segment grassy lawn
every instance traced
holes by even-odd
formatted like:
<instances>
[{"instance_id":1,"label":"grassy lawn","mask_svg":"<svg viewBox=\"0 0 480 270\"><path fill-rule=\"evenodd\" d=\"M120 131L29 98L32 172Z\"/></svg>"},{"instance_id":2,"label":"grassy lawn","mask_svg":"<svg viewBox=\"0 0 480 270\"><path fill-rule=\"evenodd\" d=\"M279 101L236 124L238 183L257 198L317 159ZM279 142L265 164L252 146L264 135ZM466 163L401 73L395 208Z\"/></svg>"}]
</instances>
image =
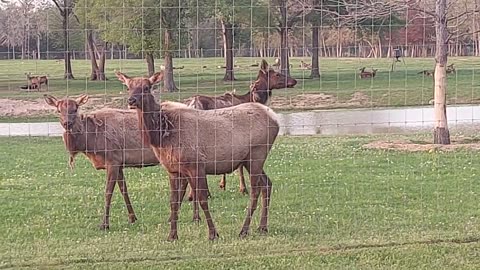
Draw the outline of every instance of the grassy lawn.
<instances>
[{"instance_id":1,"label":"grassy lawn","mask_svg":"<svg viewBox=\"0 0 480 270\"><path fill-rule=\"evenodd\" d=\"M316 80L308 79L309 72L298 68L301 58L293 58L291 61L293 65L292 76L299 79L299 84L293 89L276 90L273 96L297 96L301 94L310 94L321 93L333 95L338 99L337 107L343 107L342 103L351 99L353 93L360 91L369 96L369 102L360 106L396 106L428 104L433 95L432 78L416 74L421 70L432 69L434 64L433 59L406 59L406 65L397 62L396 72L390 72L391 59L326 58L321 60L322 79ZM123 87L116 79L113 74L115 69L137 76L146 74L146 64L144 60L112 60L107 62L106 72L109 80L105 82L92 82L87 79L89 74L90 62L83 60L73 60L73 70L77 80L67 81L63 80L63 63L57 63L53 60L1 60L0 65L0 98L31 99L41 97L44 93L27 93L19 91L19 86L26 83L24 72L31 72L37 74L48 74L51 79L50 93L61 96L85 93L107 97L122 96ZM247 92L249 83L257 76L258 68L248 66L261 60L254 58L236 58L237 63L240 67L236 72L237 82L222 82L224 70L215 67L224 63L222 58L207 58L205 59L175 59L175 66L184 66L184 69L175 70L177 85L181 91L173 93L165 93L162 98L172 100L181 100L194 94L220 94L235 88L240 93ZM448 63L454 63L457 69L457 75L449 75L449 84L448 99L450 103L478 103L480 99L479 83L477 79L480 75L480 63L476 57L468 57L460 58L450 57ZM379 69L376 79L358 80L358 68L363 67ZM157 60L157 69L162 62ZM267 59L272 64L274 59ZM202 70L203 65L208 67Z\"/></svg>"},{"instance_id":2,"label":"grassy lawn","mask_svg":"<svg viewBox=\"0 0 480 270\"><path fill-rule=\"evenodd\" d=\"M125 170L130 193L139 221L131 226L127 224L126 210L121 196L116 192L114 196L110 231L102 232L97 229L103 210L104 171L95 171L85 158L78 156L75 172L69 172L67 165L68 160L61 138L0 138L0 243L0 268L14 268L27 267L45 269L63 268L80 269L94 268L171 269L343 269L347 268L380 269L476 269L480 260L480 218L478 212L480 161L476 152L466 150L454 152L407 153L362 149L364 143L383 137L281 137L275 145L266 167L274 185L270 216L270 232L268 236L259 236L255 231L258 222L259 210L255 214L251 235L245 241L237 238L249 198L238 194L238 178L229 176L226 193L217 188L218 177L208 179L213 197L209 203L221 239L211 244L207 239L207 228L204 220L199 226L191 223L192 209L190 204L185 203L180 214L179 241L174 243L165 242L168 232L168 183L164 171L158 167Z\"/></svg>"}]
</instances>

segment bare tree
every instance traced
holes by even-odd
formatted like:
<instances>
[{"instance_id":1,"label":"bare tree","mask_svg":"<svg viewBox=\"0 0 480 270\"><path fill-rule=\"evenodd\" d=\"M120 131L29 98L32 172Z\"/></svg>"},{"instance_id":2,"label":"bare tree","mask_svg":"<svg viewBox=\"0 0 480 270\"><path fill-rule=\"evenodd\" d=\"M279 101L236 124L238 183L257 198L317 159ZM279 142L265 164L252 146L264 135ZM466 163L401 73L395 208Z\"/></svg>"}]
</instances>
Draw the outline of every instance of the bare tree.
<instances>
[{"instance_id":1,"label":"bare tree","mask_svg":"<svg viewBox=\"0 0 480 270\"><path fill-rule=\"evenodd\" d=\"M463 32L459 31L461 25L464 25L470 18L480 11L468 5L468 1L456 1L450 2L447 0L435 0L435 9L433 10L428 6L422 6L422 0L412 0L408 2L411 9L416 10L422 15L433 19L435 23L436 43L434 82L434 128L433 135L435 144L450 144L450 136L447 119L446 110L447 84L448 45L450 40L457 39L462 36L470 35L469 31Z\"/></svg>"}]
</instances>

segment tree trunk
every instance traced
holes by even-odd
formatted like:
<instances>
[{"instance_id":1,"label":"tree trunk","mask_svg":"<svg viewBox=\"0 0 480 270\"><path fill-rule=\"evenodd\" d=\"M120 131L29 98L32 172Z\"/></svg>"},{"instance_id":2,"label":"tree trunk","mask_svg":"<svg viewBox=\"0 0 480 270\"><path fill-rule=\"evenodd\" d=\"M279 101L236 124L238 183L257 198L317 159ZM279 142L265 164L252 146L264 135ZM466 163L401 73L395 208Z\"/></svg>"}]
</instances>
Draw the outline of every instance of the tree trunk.
<instances>
[{"instance_id":1,"label":"tree trunk","mask_svg":"<svg viewBox=\"0 0 480 270\"><path fill-rule=\"evenodd\" d=\"M154 60L153 53L151 52L147 52L146 54L146 58L148 73L149 76L151 76L155 73Z\"/></svg>"},{"instance_id":2,"label":"tree trunk","mask_svg":"<svg viewBox=\"0 0 480 270\"><path fill-rule=\"evenodd\" d=\"M164 87L164 91L173 92L178 90L178 89L175 84L173 70L173 61L172 56L170 52L166 52L165 55L164 63L165 67Z\"/></svg>"},{"instance_id":3,"label":"tree trunk","mask_svg":"<svg viewBox=\"0 0 480 270\"><path fill-rule=\"evenodd\" d=\"M436 0L436 21L435 25L436 35L436 51L435 62L436 60L434 79L434 144L450 144L450 136L447 122L446 107L447 78L446 74L447 56L447 44L448 40L446 12L447 0Z\"/></svg>"},{"instance_id":4,"label":"tree trunk","mask_svg":"<svg viewBox=\"0 0 480 270\"><path fill-rule=\"evenodd\" d=\"M98 67L96 59L94 41L93 37L93 33L92 31L88 31L87 35L87 39L88 51L90 57L91 63L91 71L90 80L92 80L93 81L98 79L97 75L98 71Z\"/></svg>"},{"instance_id":5,"label":"tree trunk","mask_svg":"<svg viewBox=\"0 0 480 270\"><path fill-rule=\"evenodd\" d=\"M171 41L172 36L170 32L171 30L167 29L166 31L165 29L164 46L165 53L164 58L165 73L164 80L164 91L173 92L178 90L178 89L175 84L173 70L173 62L172 55L170 51L170 47Z\"/></svg>"},{"instance_id":6,"label":"tree trunk","mask_svg":"<svg viewBox=\"0 0 480 270\"><path fill-rule=\"evenodd\" d=\"M235 80L234 73L233 50L233 25L229 22L222 20L222 33L225 55L225 67L226 65L225 75L223 79L225 81L233 81Z\"/></svg>"},{"instance_id":7,"label":"tree trunk","mask_svg":"<svg viewBox=\"0 0 480 270\"><path fill-rule=\"evenodd\" d=\"M310 78L318 78L320 77L319 68L319 26L317 21L315 20L312 25L312 66L311 71Z\"/></svg>"},{"instance_id":8,"label":"tree trunk","mask_svg":"<svg viewBox=\"0 0 480 270\"><path fill-rule=\"evenodd\" d=\"M62 24L63 28L64 40L64 79L74 79L74 77L72 73L71 60L71 55L69 45L69 37L68 26L69 12L66 10L64 10L62 16L63 14L63 19Z\"/></svg>"},{"instance_id":9,"label":"tree trunk","mask_svg":"<svg viewBox=\"0 0 480 270\"><path fill-rule=\"evenodd\" d=\"M40 34L38 34L37 37L37 57L40 61L41 58L41 54L40 52L41 48L40 35Z\"/></svg>"},{"instance_id":10,"label":"tree trunk","mask_svg":"<svg viewBox=\"0 0 480 270\"><path fill-rule=\"evenodd\" d=\"M288 55L289 51L288 44L288 28L282 26L280 30L281 41L280 58L280 69L281 73L287 76L290 76L289 63L289 59Z\"/></svg>"},{"instance_id":11,"label":"tree trunk","mask_svg":"<svg viewBox=\"0 0 480 270\"><path fill-rule=\"evenodd\" d=\"M106 58L106 54L108 43L105 42L103 47L102 45L99 50L95 45L99 61L97 72L97 80L105 81L106 80L105 71Z\"/></svg>"}]
</instances>

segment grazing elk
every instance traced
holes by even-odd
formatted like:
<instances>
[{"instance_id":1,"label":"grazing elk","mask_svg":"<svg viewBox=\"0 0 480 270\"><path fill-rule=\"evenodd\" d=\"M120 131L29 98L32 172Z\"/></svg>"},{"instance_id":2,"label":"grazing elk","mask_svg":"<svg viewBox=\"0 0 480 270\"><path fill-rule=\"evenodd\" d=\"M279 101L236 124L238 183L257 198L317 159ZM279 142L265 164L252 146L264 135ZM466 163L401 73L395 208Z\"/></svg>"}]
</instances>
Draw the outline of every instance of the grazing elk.
<instances>
[{"instance_id":1,"label":"grazing elk","mask_svg":"<svg viewBox=\"0 0 480 270\"><path fill-rule=\"evenodd\" d=\"M359 76L361 79L368 78L374 78L378 69L373 69L373 67L371 72L365 71L365 67L361 67L363 68L359 69L360 71Z\"/></svg>"},{"instance_id":2,"label":"grazing elk","mask_svg":"<svg viewBox=\"0 0 480 270\"><path fill-rule=\"evenodd\" d=\"M41 91L41 85L44 84L48 87L48 77L46 76L31 76L30 73L26 74L24 75L26 75L28 82L28 84L19 88L24 89L36 89L39 91Z\"/></svg>"},{"instance_id":3,"label":"grazing elk","mask_svg":"<svg viewBox=\"0 0 480 270\"><path fill-rule=\"evenodd\" d=\"M265 105L269 104L273 89L291 88L298 84L296 80L273 70L268 67L268 63L263 59L261 63L261 68L258 73L256 81L250 85L250 91L242 95L237 95L234 93L226 93L217 97L199 95L191 97L184 101L185 104L196 109L203 110L211 110L229 107L248 102L257 102ZM242 166L239 167L240 187L240 192L244 194L248 193L245 185L245 181ZM223 175L219 187L225 191L226 185L226 175Z\"/></svg>"},{"instance_id":4,"label":"grazing elk","mask_svg":"<svg viewBox=\"0 0 480 270\"><path fill-rule=\"evenodd\" d=\"M194 193L194 201L199 203L204 212L208 227L210 240L216 239L218 235L209 211L207 196L207 186L206 175L216 175L230 173L242 164L249 172L252 192L249 207L246 218L240 233L241 238L248 234L252 215L257 207L258 197L262 192L262 209L259 230L262 234L267 232L268 213L272 186L270 179L265 173L263 167L269 152L279 132L279 126L274 112L264 105L250 102L231 107L215 110L197 110L181 103L169 102L158 104L151 93L152 85L161 81L163 76L162 71L148 78L131 78L117 71L116 76L129 88L129 97L127 101L130 107L137 110L139 122L142 127L144 141L152 146L157 157L169 173L171 193L170 201L171 211L171 225L168 240L172 241L177 239L177 223L180 197L178 192L179 186L187 178Z\"/></svg>"},{"instance_id":5,"label":"grazing elk","mask_svg":"<svg viewBox=\"0 0 480 270\"><path fill-rule=\"evenodd\" d=\"M73 167L74 157L79 153L85 154L96 170L106 169L105 208L101 229L109 229L109 223L111 199L116 184L118 184L127 208L129 222L133 223L137 220L128 193L123 169L129 167L144 167L158 165L158 160L149 145L142 144L141 135L136 114L133 110L104 109L85 115L80 115L77 109L88 101L88 95L83 95L75 99L58 99L50 95L44 95L45 100L48 105L55 107L60 117L60 122L64 129L63 138L66 148L70 155L70 166ZM199 217L198 210L194 206L194 220L198 221Z\"/></svg>"}]
</instances>

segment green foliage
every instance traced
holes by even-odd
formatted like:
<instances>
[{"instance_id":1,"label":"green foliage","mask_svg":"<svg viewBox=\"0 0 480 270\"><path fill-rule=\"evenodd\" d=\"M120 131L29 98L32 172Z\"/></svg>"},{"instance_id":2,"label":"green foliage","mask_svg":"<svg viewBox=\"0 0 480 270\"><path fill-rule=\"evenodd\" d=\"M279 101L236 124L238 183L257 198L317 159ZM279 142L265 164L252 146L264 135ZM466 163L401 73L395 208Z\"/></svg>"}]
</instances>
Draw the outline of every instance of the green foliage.
<instances>
[{"instance_id":1,"label":"green foliage","mask_svg":"<svg viewBox=\"0 0 480 270\"><path fill-rule=\"evenodd\" d=\"M111 8L113 6L117 6L118 2L114 0L80 0L76 7L76 11L85 28L86 27L92 27L95 31L99 32L104 40L111 43L128 45L131 52L149 52L159 56L162 51L171 51L180 48L186 48L185 44L188 39L188 30L185 26L186 21L193 18L200 7L196 5L196 1L191 0L187 1L182 1L181 6L177 0L130 0L123 2L123 7ZM165 38L166 29L170 32L172 42L166 43Z\"/></svg>"}]
</instances>

